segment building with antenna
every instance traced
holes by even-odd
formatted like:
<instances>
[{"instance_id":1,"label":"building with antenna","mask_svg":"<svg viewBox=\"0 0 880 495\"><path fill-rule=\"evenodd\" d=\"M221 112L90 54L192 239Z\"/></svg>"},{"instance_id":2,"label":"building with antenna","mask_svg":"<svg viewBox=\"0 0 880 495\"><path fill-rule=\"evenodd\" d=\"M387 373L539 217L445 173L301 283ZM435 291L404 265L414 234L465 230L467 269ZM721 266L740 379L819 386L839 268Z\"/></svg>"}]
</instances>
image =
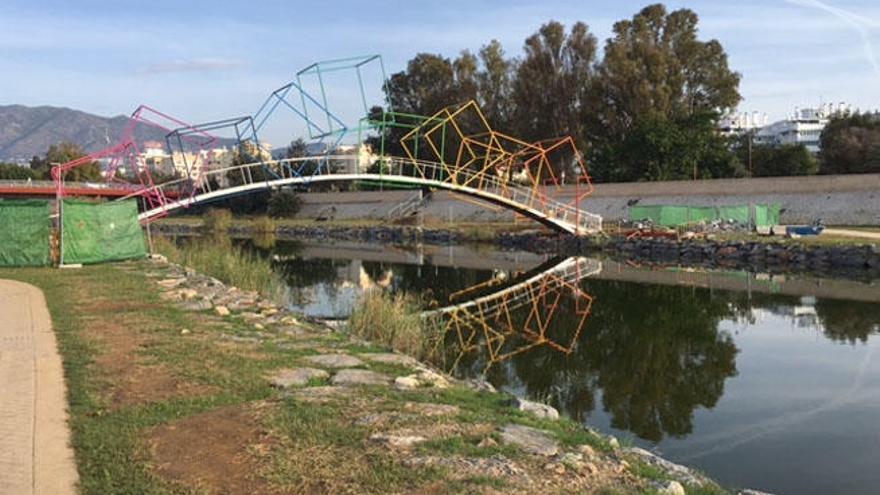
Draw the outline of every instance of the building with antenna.
<instances>
[{"instance_id":1,"label":"building with antenna","mask_svg":"<svg viewBox=\"0 0 880 495\"><path fill-rule=\"evenodd\" d=\"M831 103L823 104L816 108L796 108L793 114L787 119L775 122L758 129L754 136L754 143L758 145L770 145L803 144L811 153L818 153L820 148L820 137L823 129L833 117L852 115L854 111L851 105L842 102L836 105Z\"/></svg>"}]
</instances>

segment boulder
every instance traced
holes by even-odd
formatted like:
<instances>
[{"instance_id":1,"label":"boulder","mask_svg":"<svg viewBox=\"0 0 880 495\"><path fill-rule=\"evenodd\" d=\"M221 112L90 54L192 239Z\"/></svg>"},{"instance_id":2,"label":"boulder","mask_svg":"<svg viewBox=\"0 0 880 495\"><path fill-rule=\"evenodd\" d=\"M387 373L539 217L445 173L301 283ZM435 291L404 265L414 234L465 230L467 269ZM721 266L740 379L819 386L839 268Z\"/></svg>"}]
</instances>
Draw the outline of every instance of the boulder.
<instances>
[{"instance_id":1,"label":"boulder","mask_svg":"<svg viewBox=\"0 0 880 495\"><path fill-rule=\"evenodd\" d=\"M330 382L334 385L348 386L367 385L388 385L391 381L391 377L384 374L368 370L358 369L342 369L334 375Z\"/></svg>"},{"instance_id":2,"label":"boulder","mask_svg":"<svg viewBox=\"0 0 880 495\"><path fill-rule=\"evenodd\" d=\"M360 366L364 364L361 360L353 356L345 354L323 354L319 355L309 356L304 359L315 365L327 368L346 368Z\"/></svg>"},{"instance_id":3,"label":"boulder","mask_svg":"<svg viewBox=\"0 0 880 495\"><path fill-rule=\"evenodd\" d=\"M522 425L514 424L507 424L501 430L501 441L506 444L518 446L528 453L535 455L548 457L556 455L559 451L558 443L546 431Z\"/></svg>"},{"instance_id":4,"label":"boulder","mask_svg":"<svg viewBox=\"0 0 880 495\"><path fill-rule=\"evenodd\" d=\"M295 368L291 369L280 369L276 371L269 377L269 381L272 386L278 388L287 388L295 386L303 386L313 379L319 379L328 378L329 374L324 370L312 368Z\"/></svg>"},{"instance_id":5,"label":"boulder","mask_svg":"<svg viewBox=\"0 0 880 495\"><path fill-rule=\"evenodd\" d=\"M370 436L371 441L377 442L393 448L409 448L419 443L425 442L427 440L425 437L416 435L394 435L381 433L377 433Z\"/></svg>"},{"instance_id":6,"label":"boulder","mask_svg":"<svg viewBox=\"0 0 880 495\"><path fill-rule=\"evenodd\" d=\"M551 406L544 404L520 398L515 398L511 401L511 405L518 410L530 413L539 418L556 420L559 419L559 414L557 410Z\"/></svg>"},{"instance_id":7,"label":"boulder","mask_svg":"<svg viewBox=\"0 0 880 495\"><path fill-rule=\"evenodd\" d=\"M420 387L420 383L415 375L397 377L394 382L394 387L400 390L412 390Z\"/></svg>"},{"instance_id":8,"label":"boulder","mask_svg":"<svg viewBox=\"0 0 880 495\"><path fill-rule=\"evenodd\" d=\"M638 458L643 462L657 468L666 475L682 483L699 487L704 485L705 481L703 477L689 468L672 462L662 458L646 450L636 447L624 449L624 453Z\"/></svg>"},{"instance_id":9,"label":"boulder","mask_svg":"<svg viewBox=\"0 0 880 495\"><path fill-rule=\"evenodd\" d=\"M363 354L359 354L358 356L371 362L375 362L387 364L392 364L410 367L415 367L420 363L415 359L407 355L392 353L365 353Z\"/></svg>"},{"instance_id":10,"label":"boulder","mask_svg":"<svg viewBox=\"0 0 880 495\"><path fill-rule=\"evenodd\" d=\"M686 495L686 492L682 484L677 481L671 480L666 481L656 481L656 493L659 495Z\"/></svg>"}]
</instances>

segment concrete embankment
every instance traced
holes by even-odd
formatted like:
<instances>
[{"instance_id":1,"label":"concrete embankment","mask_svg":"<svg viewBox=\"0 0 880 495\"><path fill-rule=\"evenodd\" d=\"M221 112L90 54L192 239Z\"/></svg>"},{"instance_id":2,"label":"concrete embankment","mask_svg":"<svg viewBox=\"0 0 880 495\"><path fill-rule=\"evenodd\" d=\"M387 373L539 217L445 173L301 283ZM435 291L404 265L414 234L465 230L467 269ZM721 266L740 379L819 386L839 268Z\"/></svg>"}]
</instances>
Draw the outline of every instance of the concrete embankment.
<instances>
[{"instance_id":1,"label":"concrete embankment","mask_svg":"<svg viewBox=\"0 0 880 495\"><path fill-rule=\"evenodd\" d=\"M781 224L808 223L820 218L828 225L880 225L880 173L850 175L648 182L597 184L592 194L581 202L582 209L602 215L608 222L627 218L628 206L657 204L714 206L777 203L782 207ZM340 220L365 219L385 219L395 214L395 206L419 195L417 191L390 190L334 193L303 193L304 204L300 216L304 218L328 218ZM513 212L446 191L434 191L419 209L425 219L435 222L509 222L515 219ZM549 195L565 202L571 202L578 191L574 186L566 186L555 190L546 190Z\"/></svg>"}]
</instances>

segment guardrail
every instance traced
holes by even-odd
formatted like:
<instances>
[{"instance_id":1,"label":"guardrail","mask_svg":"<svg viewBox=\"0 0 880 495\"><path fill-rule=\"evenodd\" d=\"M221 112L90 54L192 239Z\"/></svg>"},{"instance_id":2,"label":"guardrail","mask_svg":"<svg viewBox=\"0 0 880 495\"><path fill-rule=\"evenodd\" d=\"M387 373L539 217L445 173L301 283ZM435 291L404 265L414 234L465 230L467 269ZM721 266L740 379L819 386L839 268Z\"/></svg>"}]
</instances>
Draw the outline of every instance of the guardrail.
<instances>
[{"instance_id":1,"label":"guardrail","mask_svg":"<svg viewBox=\"0 0 880 495\"><path fill-rule=\"evenodd\" d=\"M267 187L278 187L288 184L308 184L314 181L333 180L336 176L341 180L380 180L391 181L403 179L407 182L456 190L476 192L478 196L529 211L550 222L561 226L571 233L593 233L601 231L602 223L601 216L581 210L574 205L566 204L538 191L519 186L511 181L466 168L453 169L447 164L393 157L381 158L380 173L357 173L358 157L349 155L324 155L238 165L206 171L195 181L187 179L179 179L150 188L149 194L164 198L172 191L189 197L175 202L162 201L161 205L146 212L144 216L150 218L167 214L171 210L197 203L200 197L208 195L213 199L221 195L213 194L227 189L230 194L248 189L254 184L265 183ZM311 163L315 168L308 176L302 172ZM258 180L255 172L262 169L267 176ZM235 186L229 185L231 175L237 177ZM144 193L133 193L127 197Z\"/></svg>"}]
</instances>

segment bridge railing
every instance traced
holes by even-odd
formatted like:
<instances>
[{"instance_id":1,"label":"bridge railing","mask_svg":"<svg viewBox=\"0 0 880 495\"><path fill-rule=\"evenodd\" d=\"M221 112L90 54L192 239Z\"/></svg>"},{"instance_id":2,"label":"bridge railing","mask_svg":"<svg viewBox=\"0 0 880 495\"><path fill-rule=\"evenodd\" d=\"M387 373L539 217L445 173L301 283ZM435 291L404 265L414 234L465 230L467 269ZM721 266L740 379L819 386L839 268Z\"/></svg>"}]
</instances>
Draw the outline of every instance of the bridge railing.
<instances>
[{"instance_id":1,"label":"bridge railing","mask_svg":"<svg viewBox=\"0 0 880 495\"><path fill-rule=\"evenodd\" d=\"M194 182L187 179L180 179L155 186L151 194L167 196L170 191L180 192L195 189L202 195L221 189L229 189L230 176L236 177L236 187L264 183L270 186L287 180L299 178L306 184L320 176L342 175L363 179L391 180L395 177L405 177L415 179L429 187L433 185L476 189L501 201L538 212L545 218L570 225L574 232L594 233L600 231L602 226L602 217L585 211L572 204L567 204L537 190L523 187L503 178L465 168L452 170L445 164L405 158L383 157L380 166L381 172L372 174L357 173L358 157L350 155L321 155L239 165L206 171ZM189 193L186 198L170 203L164 202L158 213L166 213L169 208L186 207L195 202L198 195ZM318 168L307 175L302 172L309 163L315 164ZM270 167L273 173L269 177L264 173L262 179L257 172L266 167Z\"/></svg>"}]
</instances>

